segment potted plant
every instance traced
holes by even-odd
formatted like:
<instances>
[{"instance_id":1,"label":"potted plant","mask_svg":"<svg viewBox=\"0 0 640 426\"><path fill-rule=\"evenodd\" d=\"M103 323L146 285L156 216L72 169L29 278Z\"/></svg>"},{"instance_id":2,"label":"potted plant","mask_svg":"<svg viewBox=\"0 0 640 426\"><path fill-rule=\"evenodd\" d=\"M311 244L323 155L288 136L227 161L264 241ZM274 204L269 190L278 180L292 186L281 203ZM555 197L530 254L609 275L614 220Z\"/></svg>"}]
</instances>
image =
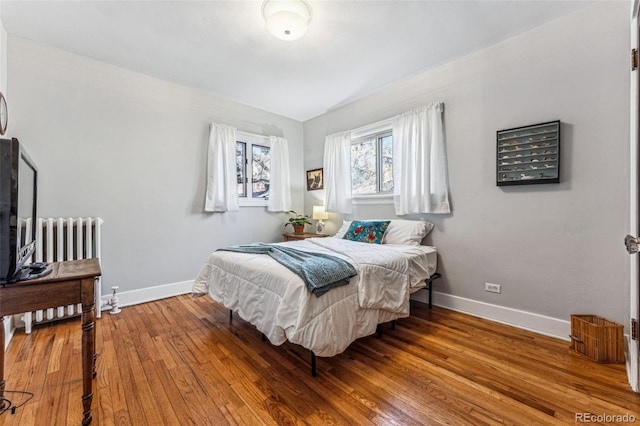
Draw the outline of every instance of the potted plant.
<instances>
[{"instance_id":1,"label":"potted plant","mask_svg":"<svg viewBox=\"0 0 640 426\"><path fill-rule=\"evenodd\" d=\"M313 224L309 221L310 217L309 215L303 215L299 214L292 210L288 211L288 213L293 215L293 217L289 218L287 223L283 226L292 225L295 233L303 233L305 224Z\"/></svg>"}]
</instances>

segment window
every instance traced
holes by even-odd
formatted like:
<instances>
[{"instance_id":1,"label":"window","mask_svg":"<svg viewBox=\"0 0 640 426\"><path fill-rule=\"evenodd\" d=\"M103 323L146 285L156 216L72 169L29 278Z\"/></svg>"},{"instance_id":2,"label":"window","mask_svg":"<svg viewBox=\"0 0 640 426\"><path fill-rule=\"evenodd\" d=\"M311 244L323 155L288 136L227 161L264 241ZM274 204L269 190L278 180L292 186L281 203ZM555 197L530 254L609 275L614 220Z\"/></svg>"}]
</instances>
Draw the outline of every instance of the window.
<instances>
[{"instance_id":1,"label":"window","mask_svg":"<svg viewBox=\"0 0 640 426\"><path fill-rule=\"evenodd\" d=\"M366 136L353 140L351 146L351 165L352 191L353 195L362 195L387 194L393 192L393 139L390 131L387 131Z\"/></svg>"},{"instance_id":2,"label":"window","mask_svg":"<svg viewBox=\"0 0 640 426\"><path fill-rule=\"evenodd\" d=\"M251 167L252 173L252 198L268 198L269 192L270 168L270 148L265 146L257 145L252 145Z\"/></svg>"},{"instance_id":3,"label":"window","mask_svg":"<svg viewBox=\"0 0 640 426\"><path fill-rule=\"evenodd\" d=\"M270 180L270 148L268 138L254 135L244 134L238 132L238 140L236 143L236 162L237 190L240 206L263 206L267 204L269 194ZM250 182L248 176L252 176Z\"/></svg>"},{"instance_id":4,"label":"window","mask_svg":"<svg viewBox=\"0 0 640 426\"><path fill-rule=\"evenodd\" d=\"M237 192L239 197L246 197L246 187L245 183L246 169L246 147L247 143L236 141L236 163L237 185Z\"/></svg>"}]
</instances>

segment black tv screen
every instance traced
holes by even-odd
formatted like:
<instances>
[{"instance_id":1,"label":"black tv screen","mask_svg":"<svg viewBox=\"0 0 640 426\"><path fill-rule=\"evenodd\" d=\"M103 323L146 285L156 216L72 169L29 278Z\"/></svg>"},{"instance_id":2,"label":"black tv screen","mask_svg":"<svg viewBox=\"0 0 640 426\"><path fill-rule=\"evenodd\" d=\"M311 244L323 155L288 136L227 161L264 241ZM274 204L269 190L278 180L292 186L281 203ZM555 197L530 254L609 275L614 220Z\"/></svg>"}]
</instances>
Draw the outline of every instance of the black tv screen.
<instances>
[{"instance_id":1,"label":"black tv screen","mask_svg":"<svg viewBox=\"0 0 640 426\"><path fill-rule=\"evenodd\" d=\"M0 284L20 280L20 268L31 259L35 246L37 207L37 168L23 147L17 139L0 139Z\"/></svg>"}]
</instances>

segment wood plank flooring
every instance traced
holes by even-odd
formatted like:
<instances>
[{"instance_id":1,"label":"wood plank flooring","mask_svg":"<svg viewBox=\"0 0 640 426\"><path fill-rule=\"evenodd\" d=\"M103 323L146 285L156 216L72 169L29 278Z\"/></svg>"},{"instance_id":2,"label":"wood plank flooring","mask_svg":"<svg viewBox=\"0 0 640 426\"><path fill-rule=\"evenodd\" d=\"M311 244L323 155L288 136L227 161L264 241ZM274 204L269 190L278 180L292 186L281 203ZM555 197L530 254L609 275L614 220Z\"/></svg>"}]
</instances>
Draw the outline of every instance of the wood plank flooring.
<instances>
[{"instance_id":1,"label":"wood plank flooring","mask_svg":"<svg viewBox=\"0 0 640 426\"><path fill-rule=\"evenodd\" d=\"M289 343L278 347L262 341L259 331L236 316L230 323L228 311L207 297L195 298L187 295L125 308L117 315L105 314L97 323L97 377L94 382L93 425L416 425L427 424L480 425L508 424L519 425L576 424L576 413L591 413L598 416L634 416L640 423L640 396L629 389L623 364L597 364L569 350L566 342L436 307L430 310L420 303L412 304L412 316L398 321L396 330L385 329L382 339L371 336L356 341L346 352L332 358L318 358L318 378L310 377L310 352ZM36 395L23 406L0 416L0 425L76 425L81 423L81 335L79 319L36 327L32 335L15 334L6 355L7 389L31 391ZM16 405L26 398L8 394Z\"/></svg>"}]
</instances>

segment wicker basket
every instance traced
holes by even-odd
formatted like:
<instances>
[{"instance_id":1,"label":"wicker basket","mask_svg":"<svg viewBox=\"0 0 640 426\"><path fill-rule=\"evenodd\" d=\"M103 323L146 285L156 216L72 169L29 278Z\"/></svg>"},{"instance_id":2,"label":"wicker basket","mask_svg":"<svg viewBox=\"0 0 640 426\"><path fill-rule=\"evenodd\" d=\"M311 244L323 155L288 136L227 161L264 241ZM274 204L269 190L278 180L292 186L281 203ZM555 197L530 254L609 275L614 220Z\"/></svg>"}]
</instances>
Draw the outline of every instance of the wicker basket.
<instances>
[{"instance_id":1,"label":"wicker basket","mask_svg":"<svg viewBox=\"0 0 640 426\"><path fill-rule=\"evenodd\" d=\"M625 363L624 346L623 325L619 324L596 315L571 315L571 349L584 355L596 362L601 363Z\"/></svg>"}]
</instances>

